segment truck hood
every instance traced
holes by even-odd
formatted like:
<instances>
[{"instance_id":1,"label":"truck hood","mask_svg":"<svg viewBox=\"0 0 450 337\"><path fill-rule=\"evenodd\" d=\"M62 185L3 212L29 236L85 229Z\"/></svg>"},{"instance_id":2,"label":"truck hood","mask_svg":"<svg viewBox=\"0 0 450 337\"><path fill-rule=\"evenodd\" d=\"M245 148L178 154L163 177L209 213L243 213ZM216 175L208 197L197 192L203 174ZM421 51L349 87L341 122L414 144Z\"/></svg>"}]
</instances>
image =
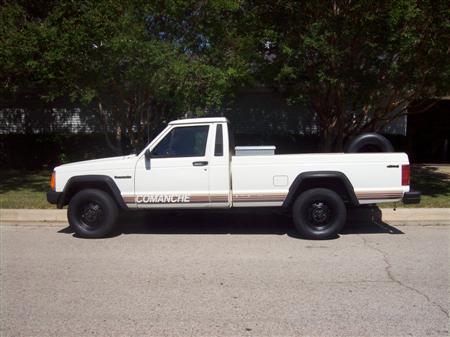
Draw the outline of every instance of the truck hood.
<instances>
[{"instance_id":1,"label":"truck hood","mask_svg":"<svg viewBox=\"0 0 450 337\"><path fill-rule=\"evenodd\" d=\"M125 168L132 167L134 164L137 156L134 154L130 155L104 158L98 159L75 162L61 165L55 168L55 171L67 171L90 170L100 171L105 170L109 170L113 168Z\"/></svg>"}]
</instances>

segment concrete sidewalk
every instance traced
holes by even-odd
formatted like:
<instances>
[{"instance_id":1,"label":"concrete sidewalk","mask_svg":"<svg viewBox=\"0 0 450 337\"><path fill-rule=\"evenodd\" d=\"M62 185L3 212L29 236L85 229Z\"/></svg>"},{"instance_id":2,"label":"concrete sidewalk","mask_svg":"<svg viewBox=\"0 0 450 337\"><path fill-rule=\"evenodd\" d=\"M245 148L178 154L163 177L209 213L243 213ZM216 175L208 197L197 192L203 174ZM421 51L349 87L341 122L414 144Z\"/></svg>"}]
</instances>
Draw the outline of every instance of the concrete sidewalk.
<instances>
[{"instance_id":1,"label":"concrete sidewalk","mask_svg":"<svg viewBox=\"0 0 450 337\"><path fill-rule=\"evenodd\" d=\"M397 208L396 210L384 208L370 207L360 207L362 208L350 209L348 213L348 221L361 221L366 222L381 221L395 225L450 225L450 208ZM0 224L43 223L67 223L67 209L0 209Z\"/></svg>"}]
</instances>

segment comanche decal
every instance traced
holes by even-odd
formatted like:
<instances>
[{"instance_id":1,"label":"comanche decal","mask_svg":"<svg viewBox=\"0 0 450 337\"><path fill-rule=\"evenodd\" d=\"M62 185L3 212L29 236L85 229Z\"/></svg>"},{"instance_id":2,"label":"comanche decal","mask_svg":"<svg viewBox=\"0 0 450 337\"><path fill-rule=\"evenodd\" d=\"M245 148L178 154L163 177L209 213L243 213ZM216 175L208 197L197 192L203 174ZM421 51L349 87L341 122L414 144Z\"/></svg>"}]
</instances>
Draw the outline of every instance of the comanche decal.
<instances>
[{"instance_id":1,"label":"comanche decal","mask_svg":"<svg viewBox=\"0 0 450 337\"><path fill-rule=\"evenodd\" d=\"M206 203L228 203L228 195L200 195L178 194L144 194L146 195L128 196L123 196L124 202L130 204L130 203L143 204L179 204Z\"/></svg>"},{"instance_id":2,"label":"comanche decal","mask_svg":"<svg viewBox=\"0 0 450 337\"><path fill-rule=\"evenodd\" d=\"M150 204L161 203L188 203L191 201L189 195L180 194L166 195L158 195L152 194L154 195L139 195L135 197L135 202L138 204L145 204L152 203Z\"/></svg>"}]
</instances>

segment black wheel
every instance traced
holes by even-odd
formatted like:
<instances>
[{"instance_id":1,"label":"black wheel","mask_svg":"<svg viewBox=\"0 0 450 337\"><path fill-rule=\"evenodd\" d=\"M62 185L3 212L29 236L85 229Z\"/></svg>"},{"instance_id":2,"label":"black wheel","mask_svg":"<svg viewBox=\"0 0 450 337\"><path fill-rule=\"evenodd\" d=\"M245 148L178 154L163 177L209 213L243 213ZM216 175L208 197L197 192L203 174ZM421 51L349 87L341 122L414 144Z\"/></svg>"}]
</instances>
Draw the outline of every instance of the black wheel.
<instances>
[{"instance_id":1,"label":"black wheel","mask_svg":"<svg viewBox=\"0 0 450 337\"><path fill-rule=\"evenodd\" d=\"M68 216L69 224L78 235L89 238L97 238L106 236L114 229L118 215L118 209L117 205L111 197L106 193L100 190L92 189L87 189L79 192L70 200L68 211Z\"/></svg>"},{"instance_id":2,"label":"black wheel","mask_svg":"<svg viewBox=\"0 0 450 337\"><path fill-rule=\"evenodd\" d=\"M306 238L311 239L326 239L336 237L339 232L345 224L347 211L342 199L338 194L331 190L323 188L314 188L306 191L300 194L296 200L293 207L293 218L295 226L299 233Z\"/></svg>"},{"instance_id":3,"label":"black wheel","mask_svg":"<svg viewBox=\"0 0 450 337\"><path fill-rule=\"evenodd\" d=\"M353 153L376 152L394 152L394 149L391 143L388 139L381 135L376 133L363 133L350 141L346 146L344 150L345 153Z\"/></svg>"}]
</instances>

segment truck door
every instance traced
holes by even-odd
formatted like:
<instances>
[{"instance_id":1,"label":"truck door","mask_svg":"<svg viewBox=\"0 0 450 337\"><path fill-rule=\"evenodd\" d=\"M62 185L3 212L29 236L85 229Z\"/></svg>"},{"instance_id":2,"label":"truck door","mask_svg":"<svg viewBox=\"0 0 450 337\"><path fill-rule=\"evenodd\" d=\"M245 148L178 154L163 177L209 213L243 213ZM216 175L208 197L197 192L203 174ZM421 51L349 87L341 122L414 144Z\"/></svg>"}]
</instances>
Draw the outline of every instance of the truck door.
<instances>
[{"instance_id":1,"label":"truck door","mask_svg":"<svg viewBox=\"0 0 450 337\"><path fill-rule=\"evenodd\" d=\"M169 129L160 141L150 149L150 158L140 157L137 163L135 173L135 201L138 208L152 208L209 207L210 203L209 196L209 174L208 149L214 145L210 135L213 131L208 124L197 124L195 125L176 125Z\"/></svg>"}]
</instances>

